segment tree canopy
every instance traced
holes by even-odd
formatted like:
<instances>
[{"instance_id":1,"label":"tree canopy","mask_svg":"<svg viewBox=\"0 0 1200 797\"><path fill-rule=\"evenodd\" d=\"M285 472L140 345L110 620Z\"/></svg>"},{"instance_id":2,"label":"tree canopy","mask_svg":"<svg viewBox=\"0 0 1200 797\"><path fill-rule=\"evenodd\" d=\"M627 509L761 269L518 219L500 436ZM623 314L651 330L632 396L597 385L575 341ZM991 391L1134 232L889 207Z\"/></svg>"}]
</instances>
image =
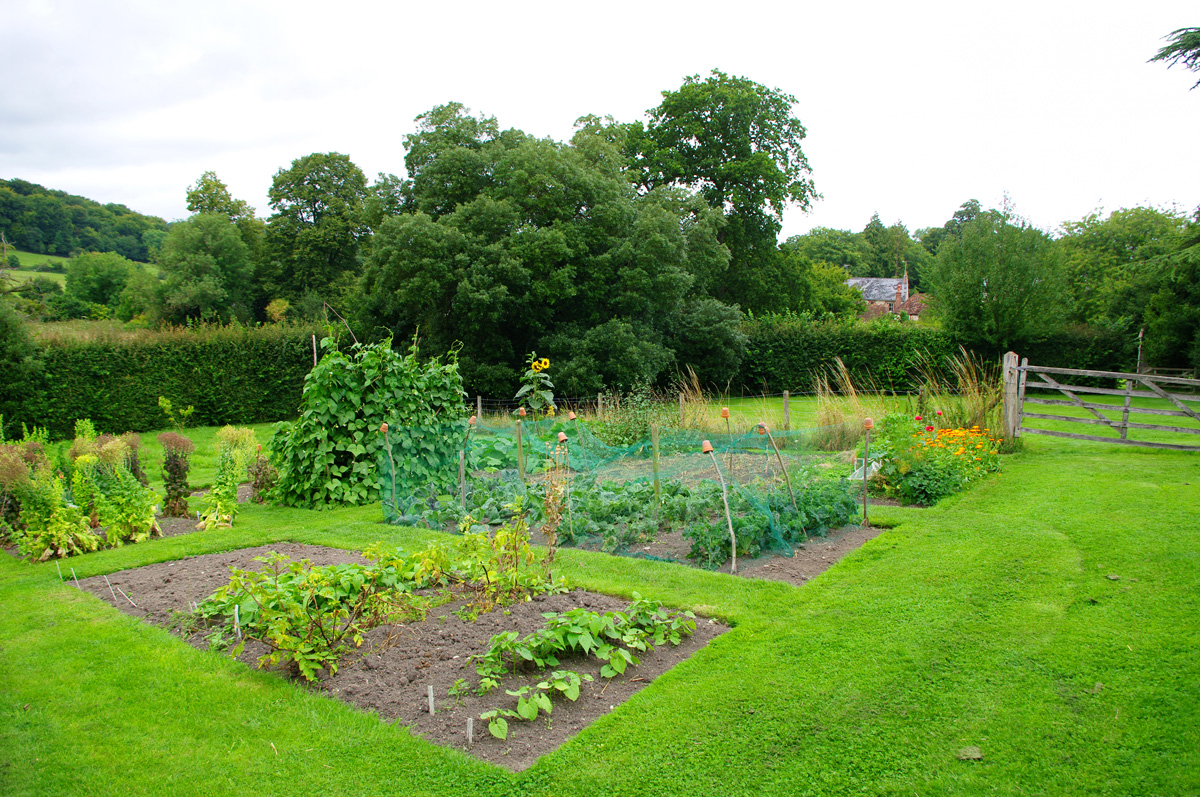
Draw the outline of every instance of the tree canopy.
<instances>
[{"instance_id":1,"label":"tree canopy","mask_svg":"<svg viewBox=\"0 0 1200 797\"><path fill-rule=\"evenodd\" d=\"M1167 36L1168 42L1151 58L1149 62L1167 62L1169 68L1177 65L1181 65L1194 72L1200 72L1200 27L1186 27L1175 30ZM1200 87L1200 79L1191 88Z\"/></svg>"},{"instance_id":2,"label":"tree canopy","mask_svg":"<svg viewBox=\"0 0 1200 797\"><path fill-rule=\"evenodd\" d=\"M1030 342L1061 324L1060 313L1063 287L1061 257L1050 236L1017 217L1008 207L979 213L974 219L962 225L958 235L944 239L926 273L933 304L945 328L970 345L999 352Z\"/></svg>"}]
</instances>

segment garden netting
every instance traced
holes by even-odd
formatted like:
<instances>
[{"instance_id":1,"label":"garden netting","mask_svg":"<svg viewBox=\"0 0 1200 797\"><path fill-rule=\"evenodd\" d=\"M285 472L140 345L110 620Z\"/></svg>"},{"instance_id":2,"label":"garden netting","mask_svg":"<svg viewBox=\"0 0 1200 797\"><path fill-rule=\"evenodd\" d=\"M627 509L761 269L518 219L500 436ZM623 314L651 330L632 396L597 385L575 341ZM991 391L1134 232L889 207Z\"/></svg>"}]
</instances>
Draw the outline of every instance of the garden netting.
<instances>
[{"instance_id":1,"label":"garden netting","mask_svg":"<svg viewBox=\"0 0 1200 797\"><path fill-rule=\"evenodd\" d=\"M768 550L791 556L794 544L849 521L858 506L846 477L851 470L848 456L821 450L829 429L789 431L753 427L725 432L664 428L625 445L607 445L583 422L557 417L465 425L461 420L441 427L393 428L379 454L378 469L384 516L389 523L456 531L482 531L522 512L535 532L545 519L547 490L560 490L563 506L557 532L559 542L592 542L602 549L619 554L663 531L679 530L692 542L692 557L711 567L722 563L732 549L720 482L725 481L740 556ZM712 442L712 454L701 451L705 440Z\"/></svg>"}]
</instances>

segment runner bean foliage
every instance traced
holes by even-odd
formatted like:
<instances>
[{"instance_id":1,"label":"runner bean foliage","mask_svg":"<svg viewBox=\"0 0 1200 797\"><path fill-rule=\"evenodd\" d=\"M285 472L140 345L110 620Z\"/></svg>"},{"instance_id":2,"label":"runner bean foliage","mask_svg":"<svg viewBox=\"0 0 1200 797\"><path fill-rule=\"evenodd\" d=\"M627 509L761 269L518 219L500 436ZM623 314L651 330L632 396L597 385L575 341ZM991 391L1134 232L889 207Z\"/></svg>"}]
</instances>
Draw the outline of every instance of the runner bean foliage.
<instances>
[{"instance_id":1,"label":"runner bean foliage","mask_svg":"<svg viewBox=\"0 0 1200 797\"><path fill-rule=\"evenodd\" d=\"M398 479L421 484L444 481L445 463L456 460L467 427L462 380L454 351L443 361L420 362L416 338L405 356L393 350L391 339L368 345L355 344L346 352L339 351L333 338L322 340L323 357L306 377L298 421L277 426L270 448L280 477L272 496L285 505L305 507L369 503L380 499L379 461L387 461L380 424L387 423L396 430L390 441L394 449L393 462L407 470Z\"/></svg>"}]
</instances>

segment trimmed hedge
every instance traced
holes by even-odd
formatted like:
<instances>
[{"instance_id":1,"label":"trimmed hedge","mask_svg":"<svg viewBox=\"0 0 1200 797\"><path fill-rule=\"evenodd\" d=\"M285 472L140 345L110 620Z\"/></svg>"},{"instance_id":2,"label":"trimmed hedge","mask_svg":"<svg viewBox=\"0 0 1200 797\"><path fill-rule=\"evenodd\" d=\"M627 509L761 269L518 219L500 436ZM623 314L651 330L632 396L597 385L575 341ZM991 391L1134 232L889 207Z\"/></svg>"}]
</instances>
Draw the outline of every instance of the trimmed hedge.
<instances>
[{"instance_id":1,"label":"trimmed hedge","mask_svg":"<svg viewBox=\"0 0 1200 797\"><path fill-rule=\"evenodd\" d=\"M841 358L858 385L872 383L884 390L905 391L916 388L917 364L926 356L936 361L958 353L960 344L987 358L999 358L1004 352L985 351L958 340L942 330L926 326L885 321L844 321L817 323L800 318L770 317L747 320L744 330L750 339L740 372L741 387L749 392L777 393L786 390L797 393L814 392L816 375L829 372L836 356ZM1136 336L1093 327L1066 327L1039 340L1014 347L1018 354L1034 365L1092 370L1129 371L1136 370Z\"/></svg>"},{"instance_id":2,"label":"trimmed hedge","mask_svg":"<svg viewBox=\"0 0 1200 797\"><path fill-rule=\"evenodd\" d=\"M841 358L857 384L872 382L881 389L903 391L914 388L918 362L925 356L940 359L957 351L957 344L950 335L938 329L912 324L847 321L817 323L800 318L770 317L748 320L744 328L748 338L746 355L742 363L740 381L747 391L775 393L785 390L798 393L813 392L817 375L827 373L837 357Z\"/></svg>"},{"instance_id":3,"label":"trimmed hedge","mask_svg":"<svg viewBox=\"0 0 1200 797\"><path fill-rule=\"evenodd\" d=\"M312 335L317 329L271 326L258 328L206 326L197 328L149 332L127 339L40 341L38 355L43 367L38 391L28 397L14 421L47 426L53 439L71 437L76 418L90 418L98 430L111 433L158 429L168 425L157 399L163 395L177 408L194 406L191 425L253 424L292 418L297 414L305 376L312 367Z\"/></svg>"}]
</instances>

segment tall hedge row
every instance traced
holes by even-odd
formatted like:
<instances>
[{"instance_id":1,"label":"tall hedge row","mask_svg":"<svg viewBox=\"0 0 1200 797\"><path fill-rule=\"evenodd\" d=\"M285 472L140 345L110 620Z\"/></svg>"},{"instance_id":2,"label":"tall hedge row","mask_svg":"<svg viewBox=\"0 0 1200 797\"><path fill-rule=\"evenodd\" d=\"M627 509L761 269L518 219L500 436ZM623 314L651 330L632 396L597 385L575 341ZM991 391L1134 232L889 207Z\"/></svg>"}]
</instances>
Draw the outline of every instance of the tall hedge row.
<instances>
[{"instance_id":1,"label":"tall hedge row","mask_svg":"<svg viewBox=\"0 0 1200 797\"><path fill-rule=\"evenodd\" d=\"M858 385L873 384L882 389L902 391L915 388L918 364L924 356L936 361L959 352L960 344L986 358L999 358L1004 352L984 350L932 327L883 321L866 323L850 322L817 323L798 318L769 317L749 320L744 328L750 341L740 371L741 386L748 392L813 392L817 375L828 372L836 357L840 357ZM1044 337L1015 347L1018 354L1036 365L1081 369L1132 371L1136 369L1137 335L1092 327L1068 327Z\"/></svg>"},{"instance_id":2,"label":"tall hedge row","mask_svg":"<svg viewBox=\"0 0 1200 797\"><path fill-rule=\"evenodd\" d=\"M281 420L296 416L305 376L313 365L312 334L317 330L297 327L206 327L195 330L174 330L150 333L127 339L41 341L37 354L42 366L39 388L23 402L19 417L10 419L48 427L52 437L70 437L76 418L90 418L98 429L108 432L141 431L163 428L168 423L157 401L161 395L178 408L193 406L192 425L248 424Z\"/></svg>"},{"instance_id":3,"label":"tall hedge row","mask_svg":"<svg viewBox=\"0 0 1200 797\"><path fill-rule=\"evenodd\" d=\"M780 392L784 390L800 393L814 391L816 376L827 373L835 358L841 358L857 384L873 383L882 389L906 390L913 386L918 364L923 356L939 358L957 351L956 342L944 331L914 324L845 322L817 323L798 318L765 318L749 320L744 328L748 338L747 351L741 367L741 385L748 391Z\"/></svg>"}]
</instances>

